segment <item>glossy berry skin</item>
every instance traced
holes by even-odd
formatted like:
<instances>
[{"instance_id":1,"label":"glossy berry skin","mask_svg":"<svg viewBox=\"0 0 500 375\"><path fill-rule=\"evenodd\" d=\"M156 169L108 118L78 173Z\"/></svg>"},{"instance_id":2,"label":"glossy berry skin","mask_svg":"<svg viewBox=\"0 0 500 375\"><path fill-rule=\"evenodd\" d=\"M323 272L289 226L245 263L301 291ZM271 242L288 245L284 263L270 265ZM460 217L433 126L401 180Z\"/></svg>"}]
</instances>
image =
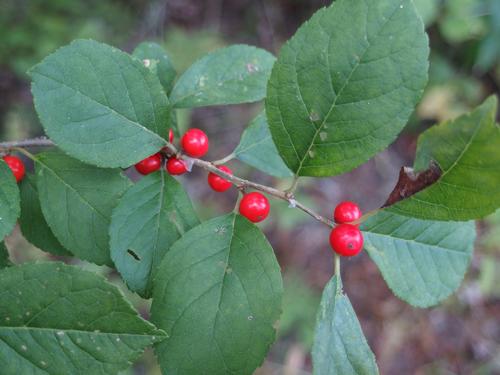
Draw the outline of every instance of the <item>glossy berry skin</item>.
<instances>
[{"instance_id":1,"label":"glossy berry skin","mask_svg":"<svg viewBox=\"0 0 500 375\"><path fill-rule=\"evenodd\" d=\"M344 201L337 205L334 211L334 218L335 222L340 224L345 223L350 223L357 220L361 218L362 213L358 205L352 202L348 201Z\"/></svg>"},{"instance_id":2,"label":"glossy berry skin","mask_svg":"<svg viewBox=\"0 0 500 375\"><path fill-rule=\"evenodd\" d=\"M162 161L160 152L155 154L150 156L136 164L135 165L136 170L142 175L146 175L156 171L160 169L161 167Z\"/></svg>"},{"instance_id":3,"label":"glossy berry skin","mask_svg":"<svg viewBox=\"0 0 500 375\"><path fill-rule=\"evenodd\" d=\"M363 236L361 232L357 226L348 224L339 224L331 231L330 238L330 242L331 246L336 253L340 255L349 257L357 255L361 251L363 247Z\"/></svg>"},{"instance_id":4,"label":"glossy berry skin","mask_svg":"<svg viewBox=\"0 0 500 375\"><path fill-rule=\"evenodd\" d=\"M209 185L214 191L219 192L224 192L231 188L232 184L231 182L219 176L214 173L210 172L208 175L208 183ZM229 168L225 166L219 166L218 169L232 175L233 174L230 168Z\"/></svg>"},{"instance_id":5,"label":"glossy berry skin","mask_svg":"<svg viewBox=\"0 0 500 375\"><path fill-rule=\"evenodd\" d=\"M182 147L185 153L190 156L198 158L204 156L207 152L209 147L209 143L207 135L203 131L199 129L194 128L187 131L183 136L181 140Z\"/></svg>"},{"instance_id":6,"label":"glossy berry skin","mask_svg":"<svg viewBox=\"0 0 500 375\"><path fill-rule=\"evenodd\" d=\"M187 169L185 163L181 160L176 158L176 157L172 157L167 161L166 165L166 169L170 175L181 175L187 172Z\"/></svg>"},{"instance_id":7,"label":"glossy berry skin","mask_svg":"<svg viewBox=\"0 0 500 375\"><path fill-rule=\"evenodd\" d=\"M256 223L264 220L268 216L270 209L269 201L264 195L258 192L252 192L244 195L240 202L239 209L240 214L245 217L252 222Z\"/></svg>"},{"instance_id":8,"label":"glossy berry skin","mask_svg":"<svg viewBox=\"0 0 500 375\"><path fill-rule=\"evenodd\" d=\"M174 139L174 134L172 129L169 129L169 142L172 143L173 143Z\"/></svg>"},{"instance_id":9,"label":"glossy berry skin","mask_svg":"<svg viewBox=\"0 0 500 375\"><path fill-rule=\"evenodd\" d=\"M11 170L17 182L20 182L23 178L25 174L25 168L24 164L21 159L15 156L11 155L7 155L3 157L3 159Z\"/></svg>"}]
</instances>

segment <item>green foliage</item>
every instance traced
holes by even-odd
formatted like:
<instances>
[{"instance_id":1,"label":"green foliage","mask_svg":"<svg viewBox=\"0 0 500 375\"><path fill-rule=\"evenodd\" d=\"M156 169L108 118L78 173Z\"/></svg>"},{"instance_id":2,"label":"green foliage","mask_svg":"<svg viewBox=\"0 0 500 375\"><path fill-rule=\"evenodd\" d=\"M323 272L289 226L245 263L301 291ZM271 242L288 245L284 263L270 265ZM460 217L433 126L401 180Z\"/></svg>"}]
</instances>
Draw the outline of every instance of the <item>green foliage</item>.
<instances>
[{"instance_id":1,"label":"green foliage","mask_svg":"<svg viewBox=\"0 0 500 375\"><path fill-rule=\"evenodd\" d=\"M293 175L284 163L276 148L272 140L265 114L261 113L250 123L243 133L239 144L234 152L236 158L268 174L278 177L290 177Z\"/></svg>"},{"instance_id":2,"label":"green foliage","mask_svg":"<svg viewBox=\"0 0 500 375\"><path fill-rule=\"evenodd\" d=\"M20 194L13 174L3 159L0 158L0 240L1 240L12 231L20 214Z\"/></svg>"},{"instance_id":3,"label":"green foliage","mask_svg":"<svg viewBox=\"0 0 500 375\"><path fill-rule=\"evenodd\" d=\"M165 254L173 243L179 239L186 231L199 224L198 219L189 198L180 184L172 177L162 170L149 175L143 178L126 192L112 213L110 229L110 240L111 256L115 265L130 289L145 297L151 297L152 278Z\"/></svg>"},{"instance_id":4,"label":"green foliage","mask_svg":"<svg viewBox=\"0 0 500 375\"><path fill-rule=\"evenodd\" d=\"M407 217L383 211L365 222L362 227L365 240L365 248L380 270L385 280L393 292L400 298L412 305L420 307L428 307L437 304L446 298L458 288L463 279L471 259L476 235L474 222L449 222L422 220Z\"/></svg>"},{"instance_id":5,"label":"green foliage","mask_svg":"<svg viewBox=\"0 0 500 375\"><path fill-rule=\"evenodd\" d=\"M477 0L454 0L444 2L445 14L439 25L442 35L449 41L453 43L458 43L481 35L485 30L485 23L483 18L479 17L481 3Z\"/></svg>"},{"instance_id":6,"label":"green foliage","mask_svg":"<svg viewBox=\"0 0 500 375\"><path fill-rule=\"evenodd\" d=\"M31 374L112 374L129 366L130 361L137 359L145 347L163 339L165 335L151 324L139 317L137 313L123 297L120 291L100 277L93 273L59 263L27 264L0 270L0 285L2 285L2 296L0 302L0 364L3 374L8 375Z\"/></svg>"},{"instance_id":7,"label":"green foliage","mask_svg":"<svg viewBox=\"0 0 500 375\"><path fill-rule=\"evenodd\" d=\"M282 48L269 81L266 102L266 111L273 139L286 164L296 175L309 176L329 176L343 173L356 167L390 144L405 125L417 102L427 81L428 55L428 42L421 19L417 14L411 0L398 1L338 0L332 5L319 11L299 29L293 38Z\"/></svg>"},{"instance_id":8,"label":"green foliage","mask_svg":"<svg viewBox=\"0 0 500 375\"><path fill-rule=\"evenodd\" d=\"M165 144L170 116L170 107L167 98L157 77L139 61L115 48L89 40L78 40L65 47L61 48L33 68L30 72L33 81L32 88L36 109L46 132L64 152L85 162L104 167L127 167L160 150Z\"/></svg>"},{"instance_id":9,"label":"green foliage","mask_svg":"<svg viewBox=\"0 0 500 375\"><path fill-rule=\"evenodd\" d=\"M158 271L153 292L152 321L167 332L169 338L155 346L163 373L190 374L200 373L215 374L251 374L262 362L275 336L274 325L281 311L282 284L279 266L270 245L257 227L238 214L229 214L203 223L185 234L167 253Z\"/></svg>"},{"instance_id":10,"label":"green foliage","mask_svg":"<svg viewBox=\"0 0 500 375\"><path fill-rule=\"evenodd\" d=\"M9 254L4 242L2 242L4 241L0 242L0 269L7 267L11 265L11 263L9 259Z\"/></svg>"},{"instance_id":11,"label":"green foliage","mask_svg":"<svg viewBox=\"0 0 500 375\"><path fill-rule=\"evenodd\" d=\"M267 82L275 59L268 51L245 45L236 45L212 52L194 63L177 81L172 91L170 98L174 107L181 108L186 108L215 105L254 102L261 100L265 97Z\"/></svg>"},{"instance_id":12,"label":"green foliage","mask_svg":"<svg viewBox=\"0 0 500 375\"><path fill-rule=\"evenodd\" d=\"M500 143L500 128L495 122L497 110L497 101L496 97L491 97L479 107L469 114L463 115L456 119L431 128L422 134L419 139L415 164L415 170L421 170L426 168L431 160L437 161L443 172L438 182L411 197L400 202L390 208L392 212L423 219L438 220L455 220L464 221L483 217L495 211L500 205L500 171L498 167L500 163L500 155L498 151Z\"/></svg>"},{"instance_id":13,"label":"green foliage","mask_svg":"<svg viewBox=\"0 0 500 375\"><path fill-rule=\"evenodd\" d=\"M438 3L439 0L413 0L415 6L423 21L426 26L430 25L436 18L439 10Z\"/></svg>"},{"instance_id":14,"label":"green foliage","mask_svg":"<svg viewBox=\"0 0 500 375\"><path fill-rule=\"evenodd\" d=\"M367 343L348 297L342 292L342 282L338 274L329 281L324 290L318 314L313 348L312 352L314 369L314 374L321 375L331 374L354 375L362 374L366 375L379 374L374 355Z\"/></svg>"},{"instance_id":15,"label":"green foliage","mask_svg":"<svg viewBox=\"0 0 500 375\"><path fill-rule=\"evenodd\" d=\"M46 152L36 156L36 182L43 214L49 226L62 245L72 253L82 259L88 260L97 264L111 264L108 229L113 208L117 205L119 199L130 185L129 181L123 176L120 170L99 168L82 163L59 152Z\"/></svg>"}]
</instances>

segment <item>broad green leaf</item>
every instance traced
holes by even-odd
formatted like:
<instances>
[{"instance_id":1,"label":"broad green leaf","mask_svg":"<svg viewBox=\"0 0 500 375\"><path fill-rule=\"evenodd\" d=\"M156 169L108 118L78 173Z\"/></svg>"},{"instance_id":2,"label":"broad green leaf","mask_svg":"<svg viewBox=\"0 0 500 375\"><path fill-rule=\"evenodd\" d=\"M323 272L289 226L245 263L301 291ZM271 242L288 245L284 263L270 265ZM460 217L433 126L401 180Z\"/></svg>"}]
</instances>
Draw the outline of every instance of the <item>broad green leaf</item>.
<instances>
[{"instance_id":1,"label":"broad green leaf","mask_svg":"<svg viewBox=\"0 0 500 375\"><path fill-rule=\"evenodd\" d=\"M183 108L228 104L255 102L263 99L266 94L266 86L275 57L265 50L245 45L235 45L230 47L220 49L208 54L193 64L179 79L174 86L170 98L174 107Z\"/></svg>"},{"instance_id":2,"label":"broad green leaf","mask_svg":"<svg viewBox=\"0 0 500 375\"><path fill-rule=\"evenodd\" d=\"M318 313L312 352L314 375L372 375L379 374L374 355L368 345L349 299L343 292L340 278L334 276L325 287Z\"/></svg>"},{"instance_id":3,"label":"broad green leaf","mask_svg":"<svg viewBox=\"0 0 500 375\"><path fill-rule=\"evenodd\" d=\"M130 366L132 362L140 356L145 347L162 340L165 334L140 317L118 289L96 274L56 262L48 263L26 264L5 269L0 272L0 367L3 375L37 374L82 374L103 375L114 374Z\"/></svg>"},{"instance_id":4,"label":"broad green leaf","mask_svg":"<svg viewBox=\"0 0 500 375\"><path fill-rule=\"evenodd\" d=\"M3 241L1 242L0 243L0 269L7 267L11 265L11 263L9 259L9 254L7 249Z\"/></svg>"},{"instance_id":5,"label":"broad green leaf","mask_svg":"<svg viewBox=\"0 0 500 375\"><path fill-rule=\"evenodd\" d=\"M272 136L279 152L292 172L304 176L328 176L340 174L355 168L389 145L403 128L421 95L427 80L429 47L423 24L411 0L339 0L314 14L282 48L277 61L274 65L267 89L266 112Z\"/></svg>"},{"instance_id":6,"label":"broad green leaf","mask_svg":"<svg viewBox=\"0 0 500 375\"><path fill-rule=\"evenodd\" d=\"M118 200L131 184L118 169L104 169L84 164L59 152L47 152L37 155L36 164L36 176L38 193L43 214L49 226L56 237L64 247L80 258L99 264L112 264L110 257L108 229L113 208L118 204Z\"/></svg>"},{"instance_id":7,"label":"broad green leaf","mask_svg":"<svg viewBox=\"0 0 500 375\"><path fill-rule=\"evenodd\" d=\"M171 90L177 74L171 60L166 52L159 44L151 42L142 42L133 50L133 56L138 58L141 60L149 60L149 62L156 62L155 67L155 71L167 95Z\"/></svg>"},{"instance_id":8,"label":"broad green leaf","mask_svg":"<svg viewBox=\"0 0 500 375\"><path fill-rule=\"evenodd\" d=\"M0 158L0 241L12 231L20 214L20 197L19 190L12 172L2 158Z\"/></svg>"},{"instance_id":9,"label":"broad green leaf","mask_svg":"<svg viewBox=\"0 0 500 375\"><path fill-rule=\"evenodd\" d=\"M439 0L413 0L414 4L424 23L427 26L431 25L435 20L438 14L439 6Z\"/></svg>"},{"instance_id":10,"label":"broad green leaf","mask_svg":"<svg viewBox=\"0 0 500 375\"><path fill-rule=\"evenodd\" d=\"M25 239L38 248L44 251L57 255L71 255L71 253L63 247L54 235L48 225L43 215L36 186L36 182L33 175L26 175L20 185L21 203L21 215L19 221L21 231Z\"/></svg>"},{"instance_id":11,"label":"broad green leaf","mask_svg":"<svg viewBox=\"0 0 500 375\"><path fill-rule=\"evenodd\" d=\"M127 167L158 151L165 145L170 117L170 105L158 78L143 65L140 61L113 47L90 40L77 40L67 46L61 48L30 70L32 81L32 91L37 112L48 136L66 153L82 161L105 167Z\"/></svg>"},{"instance_id":12,"label":"broad green leaf","mask_svg":"<svg viewBox=\"0 0 500 375\"><path fill-rule=\"evenodd\" d=\"M382 211L365 222L361 228L364 232L365 248L380 270L385 280L393 292L400 298L414 306L425 307L437 304L453 293L459 286L471 261L475 238L475 227L474 222L449 222L420 220Z\"/></svg>"},{"instance_id":13,"label":"broad green leaf","mask_svg":"<svg viewBox=\"0 0 500 375\"><path fill-rule=\"evenodd\" d=\"M110 228L110 244L112 260L130 289L145 297L151 297L151 281L161 261L171 245L187 231L200 223L189 199L181 184L162 170L144 177L126 192L117 207L113 210Z\"/></svg>"},{"instance_id":14,"label":"broad green leaf","mask_svg":"<svg viewBox=\"0 0 500 375\"><path fill-rule=\"evenodd\" d=\"M495 122L497 110L497 101L496 97L491 97L472 112L456 119L431 128L422 134L418 142L415 170L421 170L426 168L431 160L437 161L443 172L441 178L433 185L391 207L390 211L401 214L422 219L439 220L454 220L463 221L481 218L493 212L500 206L500 128Z\"/></svg>"},{"instance_id":15,"label":"broad green leaf","mask_svg":"<svg viewBox=\"0 0 500 375\"><path fill-rule=\"evenodd\" d=\"M243 133L239 144L234 152L236 158L268 174L278 177L289 177L293 175L286 165L285 165L272 140L268 125L266 119L265 114L261 113L250 123Z\"/></svg>"},{"instance_id":16,"label":"broad green leaf","mask_svg":"<svg viewBox=\"0 0 500 375\"><path fill-rule=\"evenodd\" d=\"M282 291L282 283L279 266L269 243L258 228L240 215L229 214L203 223L185 234L166 254L161 264L154 282L151 320L170 335L168 339L156 346L155 350L164 373L181 375L202 374L251 374L262 362L275 336L274 325L280 315Z\"/></svg>"}]
</instances>

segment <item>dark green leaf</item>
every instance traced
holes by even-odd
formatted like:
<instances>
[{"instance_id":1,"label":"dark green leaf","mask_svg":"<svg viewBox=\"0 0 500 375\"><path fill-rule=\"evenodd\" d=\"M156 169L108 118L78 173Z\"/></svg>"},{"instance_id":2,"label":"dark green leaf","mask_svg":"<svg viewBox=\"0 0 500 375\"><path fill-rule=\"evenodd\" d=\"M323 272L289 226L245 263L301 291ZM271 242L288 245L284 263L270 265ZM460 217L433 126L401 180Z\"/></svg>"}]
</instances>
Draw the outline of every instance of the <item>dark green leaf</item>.
<instances>
[{"instance_id":1,"label":"dark green leaf","mask_svg":"<svg viewBox=\"0 0 500 375\"><path fill-rule=\"evenodd\" d=\"M101 277L93 273L59 263L38 263L11 267L0 271L0 367L3 375L38 374L82 374L103 375L114 374L127 367L140 356L145 347L163 339L165 334L140 317L115 286L108 283Z\"/></svg>"},{"instance_id":2,"label":"dark green leaf","mask_svg":"<svg viewBox=\"0 0 500 375\"><path fill-rule=\"evenodd\" d=\"M64 248L56 238L49 227L43 215L36 186L36 182L34 176L30 175L26 175L20 186L21 200L21 215L19 221L21 231L26 240L41 250L57 255L72 255L69 251Z\"/></svg>"},{"instance_id":3,"label":"dark green leaf","mask_svg":"<svg viewBox=\"0 0 500 375\"><path fill-rule=\"evenodd\" d=\"M265 114L261 113L254 119L244 131L239 144L235 150L234 153L238 159L268 174L278 177L289 177L293 175L292 173L284 163L275 146L272 140L268 125L266 119Z\"/></svg>"},{"instance_id":4,"label":"dark green leaf","mask_svg":"<svg viewBox=\"0 0 500 375\"><path fill-rule=\"evenodd\" d=\"M405 125L426 84L429 52L428 41L421 19L416 12L411 0L338 0L332 5L319 11L297 31L295 35L282 49L273 69L267 90L266 111L273 139L286 164L296 175L313 176L328 176L340 174L358 166L391 143Z\"/></svg>"},{"instance_id":5,"label":"dark green leaf","mask_svg":"<svg viewBox=\"0 0 500 375\"><path fill-rule=\"evenodd\" d=\"M3 241L1 242L0 243L0 269L7 267L11 265L11 263L9 259L9 254L7 249Z\"/></svg>"},{"instance_id":6,"label":"dark green leaf","mask_svg":"<svg viewBox=\"0 0 500 375\"><path fill-rule=\"evenodd\" d=\"M106 167L127 167L160 150L165 144L170 118L170 105L157 77L145 67L140 61L117 49L91 40L77 40L69 45L61 48L33 68L30 72L33 81L32 88L36 109L47 134L60 148L70 155L88 163Z\"/></svg>"},{"instance_id":7,"label":"dark green leaf","mask_svg":"<svg viewBox=\"0 0 500 375\"><path fill-rule=\"evenodd\" d=\"M131 184L118 169L103 169L84 164L59 152L47 152L36 156L36 178L42 212L49 226L61 244L75 255L83 259L99 264L111 264L108 231L112 210L118 204L118 200Z\"/></svg>"},{"instance_id":8,"label":"dark green leaf","mask_svg":"<svg viewBox=\"0 0 500 375\"><path fill-rule=\"evenodd\" d=\"M445 299L458 288L470 263L475 237L475 227L474 222L446 222L421 220L398 215L383 211L368 219L362 226L365 240L365 248L371 257L375 261L388 285L398 297L415 306L426 307L434 305Z\"/></svg>"},{"instance_id":9,"label":"dark green leaf","mask_svg":"<svg viewBox=\"0 0 500 375\"><path fill-rule=\"evenodd\" d=\"M245 45L234 45L208 54L193 64L179 79L172 90L171 99L174 107L185 108L226 104L234 104L259 101L265 97L267 84L272 66L275 60L274 56L265 50Z\"/></svg>"},{"instance_id":10,"label":"dark green leaf","mask_svg":"<svg viewBox=\"0 0 500 375\"><path fill-rule=\"evenodd\" d=\"M12 172L2 158L0 158L0 241L12 231L20 214L20 196L17 184Z\"/></svg>"},{"instance_id":11,"label":"dark green leaf","mask_svg":"<svg viewBox=\"0 0 500 375\"><path fill-rule=\"evenodd\" d=\"M494 123L497 110L497 101L495 97L490 97L487 101L472 112L456 119L431 128L422 134L419 139L415 164L415 170L421 170L427 167L432 159L437 163L442 171L441 178L434 184L420 192L398 203L389 209L393 212L422 219L439 220L456 220L463 221L481 218L493 212L500 207L500 141L500 127Z\"/></svg>"},{"instance_id":12,"label":"dark green leaf","mask_svg":"<svg viewBox=\"0 0 500 375\"><path fill-rule=\"evenodd\" d=\"M368 345L348 297L343 293L341 280L335 275L325 287L318 314L312 353L314 374L319 375L370 375L379 373L374 356Z\"/></svg>"},{"instance_id":13,"label":"dark green leaf","mask_svg":"<svg viewBox=\"0 0 500 375\"><path fill-rule=\"evenodd\" d=\"M167 332L169 339L156 346L156 352L164 373L181 375L202 374L251 374L262 362L275 336L274 324L279 317L282 293L282 283L279 266L269 243L257 227L241 216L230 214L207 221L188 232L172 246L163 259L154 282L152 312L152 321Z\"/></svg>"},{"instance_id":14,"label":"dark green leaf","mask_svg":"<svg viewBox=\"0 0 500 375\"><path fill-rule=\"evenodd\" d=\"M181 184L162 170L144 177L126 192L118 205L113 211L110 228L110 244L112 260L130 289L145 297L151 297L151 281L161 261L171 245L187 231L200 223L190 201Z\"/></svg>"}]
</instances>

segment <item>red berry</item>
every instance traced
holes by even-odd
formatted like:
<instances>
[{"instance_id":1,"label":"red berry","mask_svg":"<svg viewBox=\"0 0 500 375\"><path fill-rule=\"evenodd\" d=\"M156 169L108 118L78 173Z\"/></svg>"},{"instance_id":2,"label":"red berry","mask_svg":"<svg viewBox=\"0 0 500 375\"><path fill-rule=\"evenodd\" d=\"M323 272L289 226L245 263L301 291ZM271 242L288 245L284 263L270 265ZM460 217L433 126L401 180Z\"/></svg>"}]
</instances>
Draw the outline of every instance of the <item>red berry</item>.
<instances>
[{"instance_id":1,"label":"red berry","mask_svg":"<svg viewBox=\"0 0 500 375\"><path fill-rule=\"evenodd\" d=\"M171 157L167 162L166 165L166 170L172 175L181 175L187 172L187 169L184 161L179 159L175 157Z\"/></svg>"},{"instance_id":2,"label":"red berry","mask_svg":"<svg viewBox=\"0 0 500 375\"><path fill-rule=\"evenodd\" d=\"M269 200L262 194L258 192L252 192L244 195L240 202L239 209L240 214L244 216L249 220L255 223L263 221L268 215L270 210Z\"/></svg>"},{"instance_id":3,"label":"red berry","mask_svg":"<svg viewBox=\"0 0 500 375\"><path fill-rule=\"evenodd\" d=\"M214 173L210 172L208 175L208 183L212 189L218 192L223 192L227 190L232 186L231 182L221 177ZM218 169L232 175L232 170L225 166L219 166Z\"/></svg>"},{"instance_id":4,"label":"red berry","mask_svg":"<svg viewBox=\"0 0 500 375\"><path fill-rule=\"evenodd\" d=\"M174 139L174 134L172 129L169 129L169 142L172 143L173 143Z\"/></svg>"},{"instance_id":5,"label":"red berry","mask_svg":"<svg viewBox=\"0 0 500 375\"><path fill-rule=\"evenodd\" d=\"M160 169L162 161L160 153L155 153L157 154L152 155L141 161L134 165L136 169L140 174L145 175L149 174Z\"/></svg>"},{"instance_id":6,"label":"red berry","mask_svg":"<svg viewBox=\"0 0 500 375\"><path fill-rule=\"evenodd\" d=\"M20 182L23 178L25 174L25 168L24 164L21 159L15 156L11 155L7 155L3 157L3 159L11 170L17 182Z\"/></svg>"},{"instance_id":7,"label":"red berry","mask_svg":"<svg viewBox=\"0 0 500 375\"><path fill-rule=\"evenodd\" d=\"M187 131L182 138L181 143L184 150L187 155L198 158L204 156L207 152L209 147L209 143L207 135L203 131L199 129L194 128Z\"/></svg>"},{"instance_id":8,"label":"red berry","mask_svg":"<svg viewBox=\"0 0 500 375\"><path fill-rule=\"evenodd\" d=\"M348 201L344 201L337 205L334 211L334 221L340 224L345 223L350 223L357 220L361 218L362 213L358 205L352 202Z\"/></svg>"},{"instance_id":9,"label":"red berry","mask_svg":"<svg viewBox=\"0 0 500 375\"><path fill-rule=\"evenodd\" d=\"M330 238L330 242L331 246L336 253L343 256L353 256L358 254L362 250L363 246L363 237L361 232L358 227L353 225L347 224L339 224L331 231Z\"/></svg>"}]
</instances>

